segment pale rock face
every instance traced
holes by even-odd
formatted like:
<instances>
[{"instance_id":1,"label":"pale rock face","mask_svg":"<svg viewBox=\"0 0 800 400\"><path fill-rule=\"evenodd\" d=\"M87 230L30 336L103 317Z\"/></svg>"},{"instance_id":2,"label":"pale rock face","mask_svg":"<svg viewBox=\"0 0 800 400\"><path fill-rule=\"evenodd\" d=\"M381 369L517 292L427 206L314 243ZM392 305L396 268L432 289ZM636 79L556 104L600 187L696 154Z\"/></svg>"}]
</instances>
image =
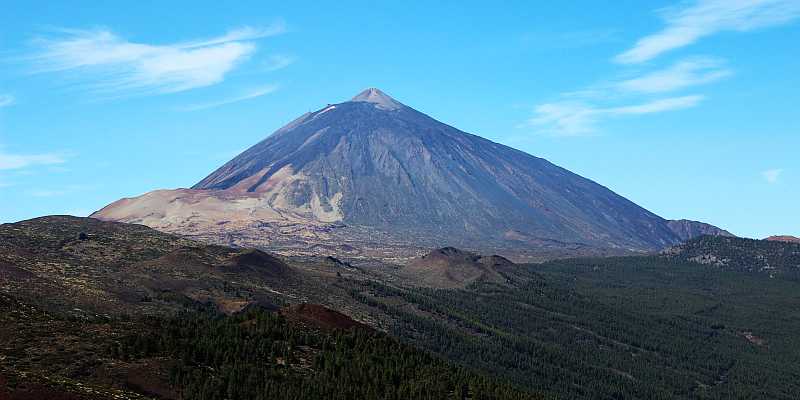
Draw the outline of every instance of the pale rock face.
<instances>
[{"instance_id":1,"label":"pale rock face","mask_svg":"<svg viewBox=\"0 0 800 400\"><path fill-rule=\"evenodd\" d=\"M681 238L668 226L668 222L598 184L534 156L458 130L406 106L373 87L362 92L349 101L328 106L298 118L219 168L191 189L152 192L133 199L121 199L92 215L97 218L140 223L177 233L225 230L241 235L266 236L250 229L270 224L281 227L269 230L271 236L306 230L297 227L319 227L330 223L353 228L372 241L369 231L391 232L411 242L420 235L451 241L494 241L525 246L576 244L634 250L656 249L679 242ZM325 228L310 229L322 241L331 234Z\"/></svg>"},{"instance_id":2,"label":"pale rock face","mask_svg":"<svg viewBox=\"0 0 800 400\"><path fill-rule=\"evenodd\" d=\"M683 219L681 220L669 220L667 224L670 229L683 241L704 235L733 237L734 235L727 231L706 223L705 223Z\"/></svg>"}]
</instances>

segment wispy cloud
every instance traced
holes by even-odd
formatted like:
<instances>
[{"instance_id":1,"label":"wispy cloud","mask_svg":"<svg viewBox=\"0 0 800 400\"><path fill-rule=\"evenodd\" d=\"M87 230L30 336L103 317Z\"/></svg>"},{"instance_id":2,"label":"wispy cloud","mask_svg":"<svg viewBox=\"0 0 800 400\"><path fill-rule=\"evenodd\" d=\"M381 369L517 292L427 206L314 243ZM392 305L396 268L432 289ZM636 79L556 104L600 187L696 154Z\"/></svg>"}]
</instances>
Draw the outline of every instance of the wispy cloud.
<instances>
[{"instance_id":1,"label":"wispy cloud","mask_svg":"<svg viewBox=\"0 0 800 400\"><path fill-rule=\"evenodd\" d=\"M123 95L151 93L173 93L216 84L222 82L228 73L252 55L256 49L253 40L279 34L286 31L282 23L264 28L240 28L214 38L160 45L138 43L127 40L106 29L86 30L60 30L53 36L34 40L35 51L27 59L32 62L34 71L39 73L54 72L70 72L76 74L76 79L94 91L106 94Z\"/></svg>"},{"instance_id":2,"label":"wispy cloud","mask_svg":"<svg viewBox=\"0 0 800 400\"><path fill-rule=\"evenodd\" d=\"M598 123L605 118L624 115L657 113L694 107L704 99L703 95L695 94L662 98L665 93L684 91L693 87L718 81L733 74L724 60L706 56L683 59L661 69L624 67L617 78L561 94L559 99L535 107L533 116L525 126L533 126L561 136L576 136L594 132ZM662 31L642 38L631 48L615 57L614 61L623 64L637 64L651 60L668 51L687 46L705 37L724 31L747 31L788 22L800 17L800 0L696 0L680 2L677 6L658 10L667 25Z\"/></svg>"},{"instance_id":3,"label":"wispy cloud","mask_svg":"<svg viewBox=\"0 0 800 400\"><path fill-rule=\"evenodd\" d=\"M783 173L783 169L770 169L762 172L762 176L769 184L773 184L778 182L782 173Z\"/></svg>"},{"instance_id":4,"label":"wispy cloud","mask_svg":"<svg viewBox=\"0 0 800 400\"><path fill-rule=\"evenodd\" d=\"M14 104L15 103L15 99L12 95L4 94L0 94L0 108L9 106Z\"/></svg>"},{"instance_id":5,"label":"wispy cloud","mask_svg":"<svg viewBox=\"0 0 800 400\"><path fill-rule=\"evenodd\" d=\"M294 57L285 55L271 55L267 60L265 64L265 68L267 72L276 71L285 68L294 63L295 59Z\"/></svg>"},{"instance_id":6,"label":"wispy cloud","mask_svg":"<svg viewBox=\"0 0 800 400\"><path fill-rule=\"evenodd\" d=\"M664 98L636 104L612 107L600 107L583 103L575 102L546 103L540 105L535 108L533 117L527 121L527 126L534 126L547 133L560 136L579 136L594 133L596 129L596 124L603 118L631 115L638 115L665 112L693 107L702 101L704 97L700 95Z\"/></svg>"},{"instance_id":7,"label":"wispy cloud","mask_svg":"<svg viewBox=\"0 0 800 400\"><path fill-rule=\"evenodd\" d=\"M699 94L692 94L680 96L663 97L665 93L674 92L719 80L732 74L724 65L723 61L707 57L695 57L685 59L663 69L647 72L621 79L612 80L589 86L581 90L563 93L558 100L538 105L534 109L534 115L522 126L535 127L539 131L558 136L580 136L596 132L598 124L605 119L627 115L652 114L689 108L698 105L706 97Z\"/></svg>"},{"instance_id":8,"label":"wispy cloud","mask_svg":"<svg viewBox=\"0 0 800 400\"><path fill-rule=\"evenodd\" d=\"M65 159L63 155L51 153L39 154L29 154L25 155L21 154L14 154L3 152L0 148L0 170L6 170L19 169L39 165L47 165L60 164L65 162Z\"/></svg>"},{"instance_id":9,"label":"wispy cloud","mask_svg":"<svg viewBox=\"0 0 800 400\"><path fill-rule=\"evenodd\" d=\"M278 89L278 85L267 85L249 91L241 95L217 101L190 105L177 109L180 111L194 111L207 109L256 98L272 93Z\"/></svg>"},{"instance_id":10,"label":"wispy cloud","mask_svg":"<svg viewBox=\"0 0 800 400\"><path fill-rule=\"evenodd\" d=\"M701 0L690 3L684 2L677 6L660 10L660 14L666 25L662 31L639 39L633 47L615 57L615 61L626 64L646 62L666 52L693 44L700 39L724 31L747 31L786 23L800 16L800 3L796 0Z\"/></svg>"},{"instance_id":11,"label":"wispy cloud","mask_svg":"<svg viewBox=\"0 0 800 400\"><path fill-rule=\"evenodd\" d=\"M697 85L710 83L732 75L732 71L724 67L724 63L720 60L706 57L700 57L682 60L667 68L655 71L633 78L616 82L617 89L627 92L650 93L660 93L678 90Z\"/></svg>"}]
</instances>

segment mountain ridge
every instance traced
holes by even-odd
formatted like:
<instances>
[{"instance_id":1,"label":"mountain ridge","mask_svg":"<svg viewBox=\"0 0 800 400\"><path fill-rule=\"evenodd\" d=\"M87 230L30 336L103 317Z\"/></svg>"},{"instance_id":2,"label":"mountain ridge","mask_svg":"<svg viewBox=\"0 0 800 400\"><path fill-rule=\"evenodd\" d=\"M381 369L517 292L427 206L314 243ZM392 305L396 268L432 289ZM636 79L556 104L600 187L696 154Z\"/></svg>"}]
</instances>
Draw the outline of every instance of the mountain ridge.
<instances>
[{"instance_id":1,"label":"mountain ridge","mask_svg":"<svg viewBox=\"0 0 800 400\"><path fill-rule=\"evenodd\" d=\"M366 232L364 238L371 239L370 230L414 238L420 236L479 244L490 242L520 247L537 247L544 243L572 243L593 247L637 251L656 250L680 242L683 238L669 226L669 222L599 184L535 156L452 127L403 104L373 87L356 95L352 100L331 105L301 116L215 170L191 188L173 192L153 192L137 198L121 200L93 214L96 218L141 223L172 232L226 230L225 226L236 226L239 231L266 224L313 227L310 235L318 235L325 225L342 225Z\"/></svg>"}]
</instances>

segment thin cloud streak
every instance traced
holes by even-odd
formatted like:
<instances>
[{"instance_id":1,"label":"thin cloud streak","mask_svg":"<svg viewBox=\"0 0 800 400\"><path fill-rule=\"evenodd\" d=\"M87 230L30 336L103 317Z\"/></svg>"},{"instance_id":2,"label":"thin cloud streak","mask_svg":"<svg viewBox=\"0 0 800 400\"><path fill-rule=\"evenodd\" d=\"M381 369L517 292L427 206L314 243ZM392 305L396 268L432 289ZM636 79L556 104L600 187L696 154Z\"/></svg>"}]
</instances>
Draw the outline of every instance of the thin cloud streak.
<instances>
[{"instance_id":1,"label":"thin cloud streak","mask_svg":"<svg viewBox=\"0 0 800 400\"><path fill-rule=\"evenodd\" d=\"M679 90L689 87L714 82L732 75L732 71L723 67L723 61L705 57L688 59L678 62L667 68L649 73L641 76L616 83L618 89L625 92L648 93L661 93Z\"/></svg>"},{"instance_id":2,"label":"thin cloud streak","mask_svg":"<svg viewBox=\"0 0 800 400\"><path fill-rule=\"evenodd\" d=\"M268 85L250 91L242 95L214 102L204 103L185 106L178 109L180 111L195 111L208 109L239 102L256 98L275 92L280 87L277 85Z\"/></svg>"},{"instance_id":3,"label":"thin cloud streak","mask_svg":"<svg viewBox=\"0 0 800 400\"><path fill-rule=\"evenodd\" d=\"M638 104L614 107L599 107L582 103L563 102L559 103L548 103L537 106L534 111L534 117L528 120L527 125L538 127L544 132L559 136L582 136L596 132L596 125L601 119L629 115L637 115L657 113L678 110L693 107L700 103L705 97L700 95L683 96L659 99Z\"/></svg>"},{"instance_id":4,"label":"thin cloud streak","mask_svg":"<svg viewBox=\"0 0 800 400\"><path fill-rule=\"evenodd\" d=\"M60 30L60 36L54 38L38 39L33 42L37 50L27 58L33 65L34 73L70 72L89 89L98 93L124 95L173 93L218 84L234 69L249 58L257 50L253 40L282 33L285 29L281 23L267 28L241 28L215 38L173 44L155 45L131 42L106 29L90 30Z\"/></svg>"},{"instance_id":5,"label":"thin cloud streak","mask_svg":"<svg viewBox=\"0 0 800 400\"><path fill-rule=\"evenodd\" d=\"M646 72L637 71L638 76L608 81L579 90L562 94L561 98L566 100L542 104L534 109L534 116L525 125L542 127L561 136L575 136L594 132L596 123L603 118L628 114L653 113L693 107L703 100L705 96L697 95L657 99L651 97L718 81L734 74L725 65L724 60L708 57L689 57L677 62L668 67ZM786 23L800 16L800 0L698 0L693 2L684 2L674 7L660 10L666 26L662 31L642 38L631 48L615 57L614 61L623 64L637 64L651 60L666 52L690 45L700 39L724 31L746 31ZM639 104L613 105L633 101Z\"/></svg>"},{"instance_id":6,"label":"thin cloud streak","mask_svg":"<svg viewBox=\"0 0 800 400\"><path fill-rule=\"evenodd\" d=\"M61 164L66 161L62 155L56 154L43 154L23 155L6 153L0 150L0 170L8 170L19 169L39 165L48 165Z\"/></svg>"},{"instance_id":7,"label":"thin cloud streak","mask_svg":"<svg viewBox=\"0 0 800 400\"><path fill-rule=\"evenodd\" d=\"M616 56L614 60L619 63L626 64L642 63L655 58L664 53L693 44L700 39L724 31L736 31L743 32L786 23L800 16L800 2L793 0L701 0L693 3L683 3L679 6L662 9L660 13L666 25L662 31L639 39L632 48Z\"/></svg>"}]
</instances>

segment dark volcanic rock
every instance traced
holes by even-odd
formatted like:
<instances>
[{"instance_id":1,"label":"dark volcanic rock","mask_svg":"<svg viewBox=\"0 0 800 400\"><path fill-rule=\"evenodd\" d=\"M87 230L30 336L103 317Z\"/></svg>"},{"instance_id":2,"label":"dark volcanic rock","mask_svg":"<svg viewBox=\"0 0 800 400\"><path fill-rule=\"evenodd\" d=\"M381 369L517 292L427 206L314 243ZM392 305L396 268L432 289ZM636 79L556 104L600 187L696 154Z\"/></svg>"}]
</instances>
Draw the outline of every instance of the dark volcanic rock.
<instances>
[{"instance_id":1,"label":"dark volcanic rock","mask_svg":"<svg viewBox=\"0 0 800 400\"><path fill-rule=\"evenodd\" d=\"M437 249L412 261L400 271L400 275L408 279L416 285L441 288L461 288L475 282L487 282L505 285L508 281L501 271L516 264L505 258L497 255L485 256L451 247L446 247Z\"/></svg>"},{"instance_id":2,"label":"dark volcanic rock","mask_svg":"<svg viewBox=\"0 0 800 400\"><path fill-rule=\"evenodd\" d=\"M321 305L315 304L302 303L285 307L278 312L292 322L293 321L317 328L328 330L337 329L343 330L360 329L372 330L368 326L354 320L348 316Z\"/></svg>"},{"instance_id":3,"label":"dark volcanic rock","mask_svg":"<svg viewBox=\"0 0 800 400\"><path fill-rule=\"evenodd\" d=\"M228 271L237 273L246 272L252 272L270 278L285 278L291 275L292 271L288 265L280 259L272 255L259 250L251 249L246 249L234 255L221 264L230 270Z\"/></svg>"}]
</instances>

